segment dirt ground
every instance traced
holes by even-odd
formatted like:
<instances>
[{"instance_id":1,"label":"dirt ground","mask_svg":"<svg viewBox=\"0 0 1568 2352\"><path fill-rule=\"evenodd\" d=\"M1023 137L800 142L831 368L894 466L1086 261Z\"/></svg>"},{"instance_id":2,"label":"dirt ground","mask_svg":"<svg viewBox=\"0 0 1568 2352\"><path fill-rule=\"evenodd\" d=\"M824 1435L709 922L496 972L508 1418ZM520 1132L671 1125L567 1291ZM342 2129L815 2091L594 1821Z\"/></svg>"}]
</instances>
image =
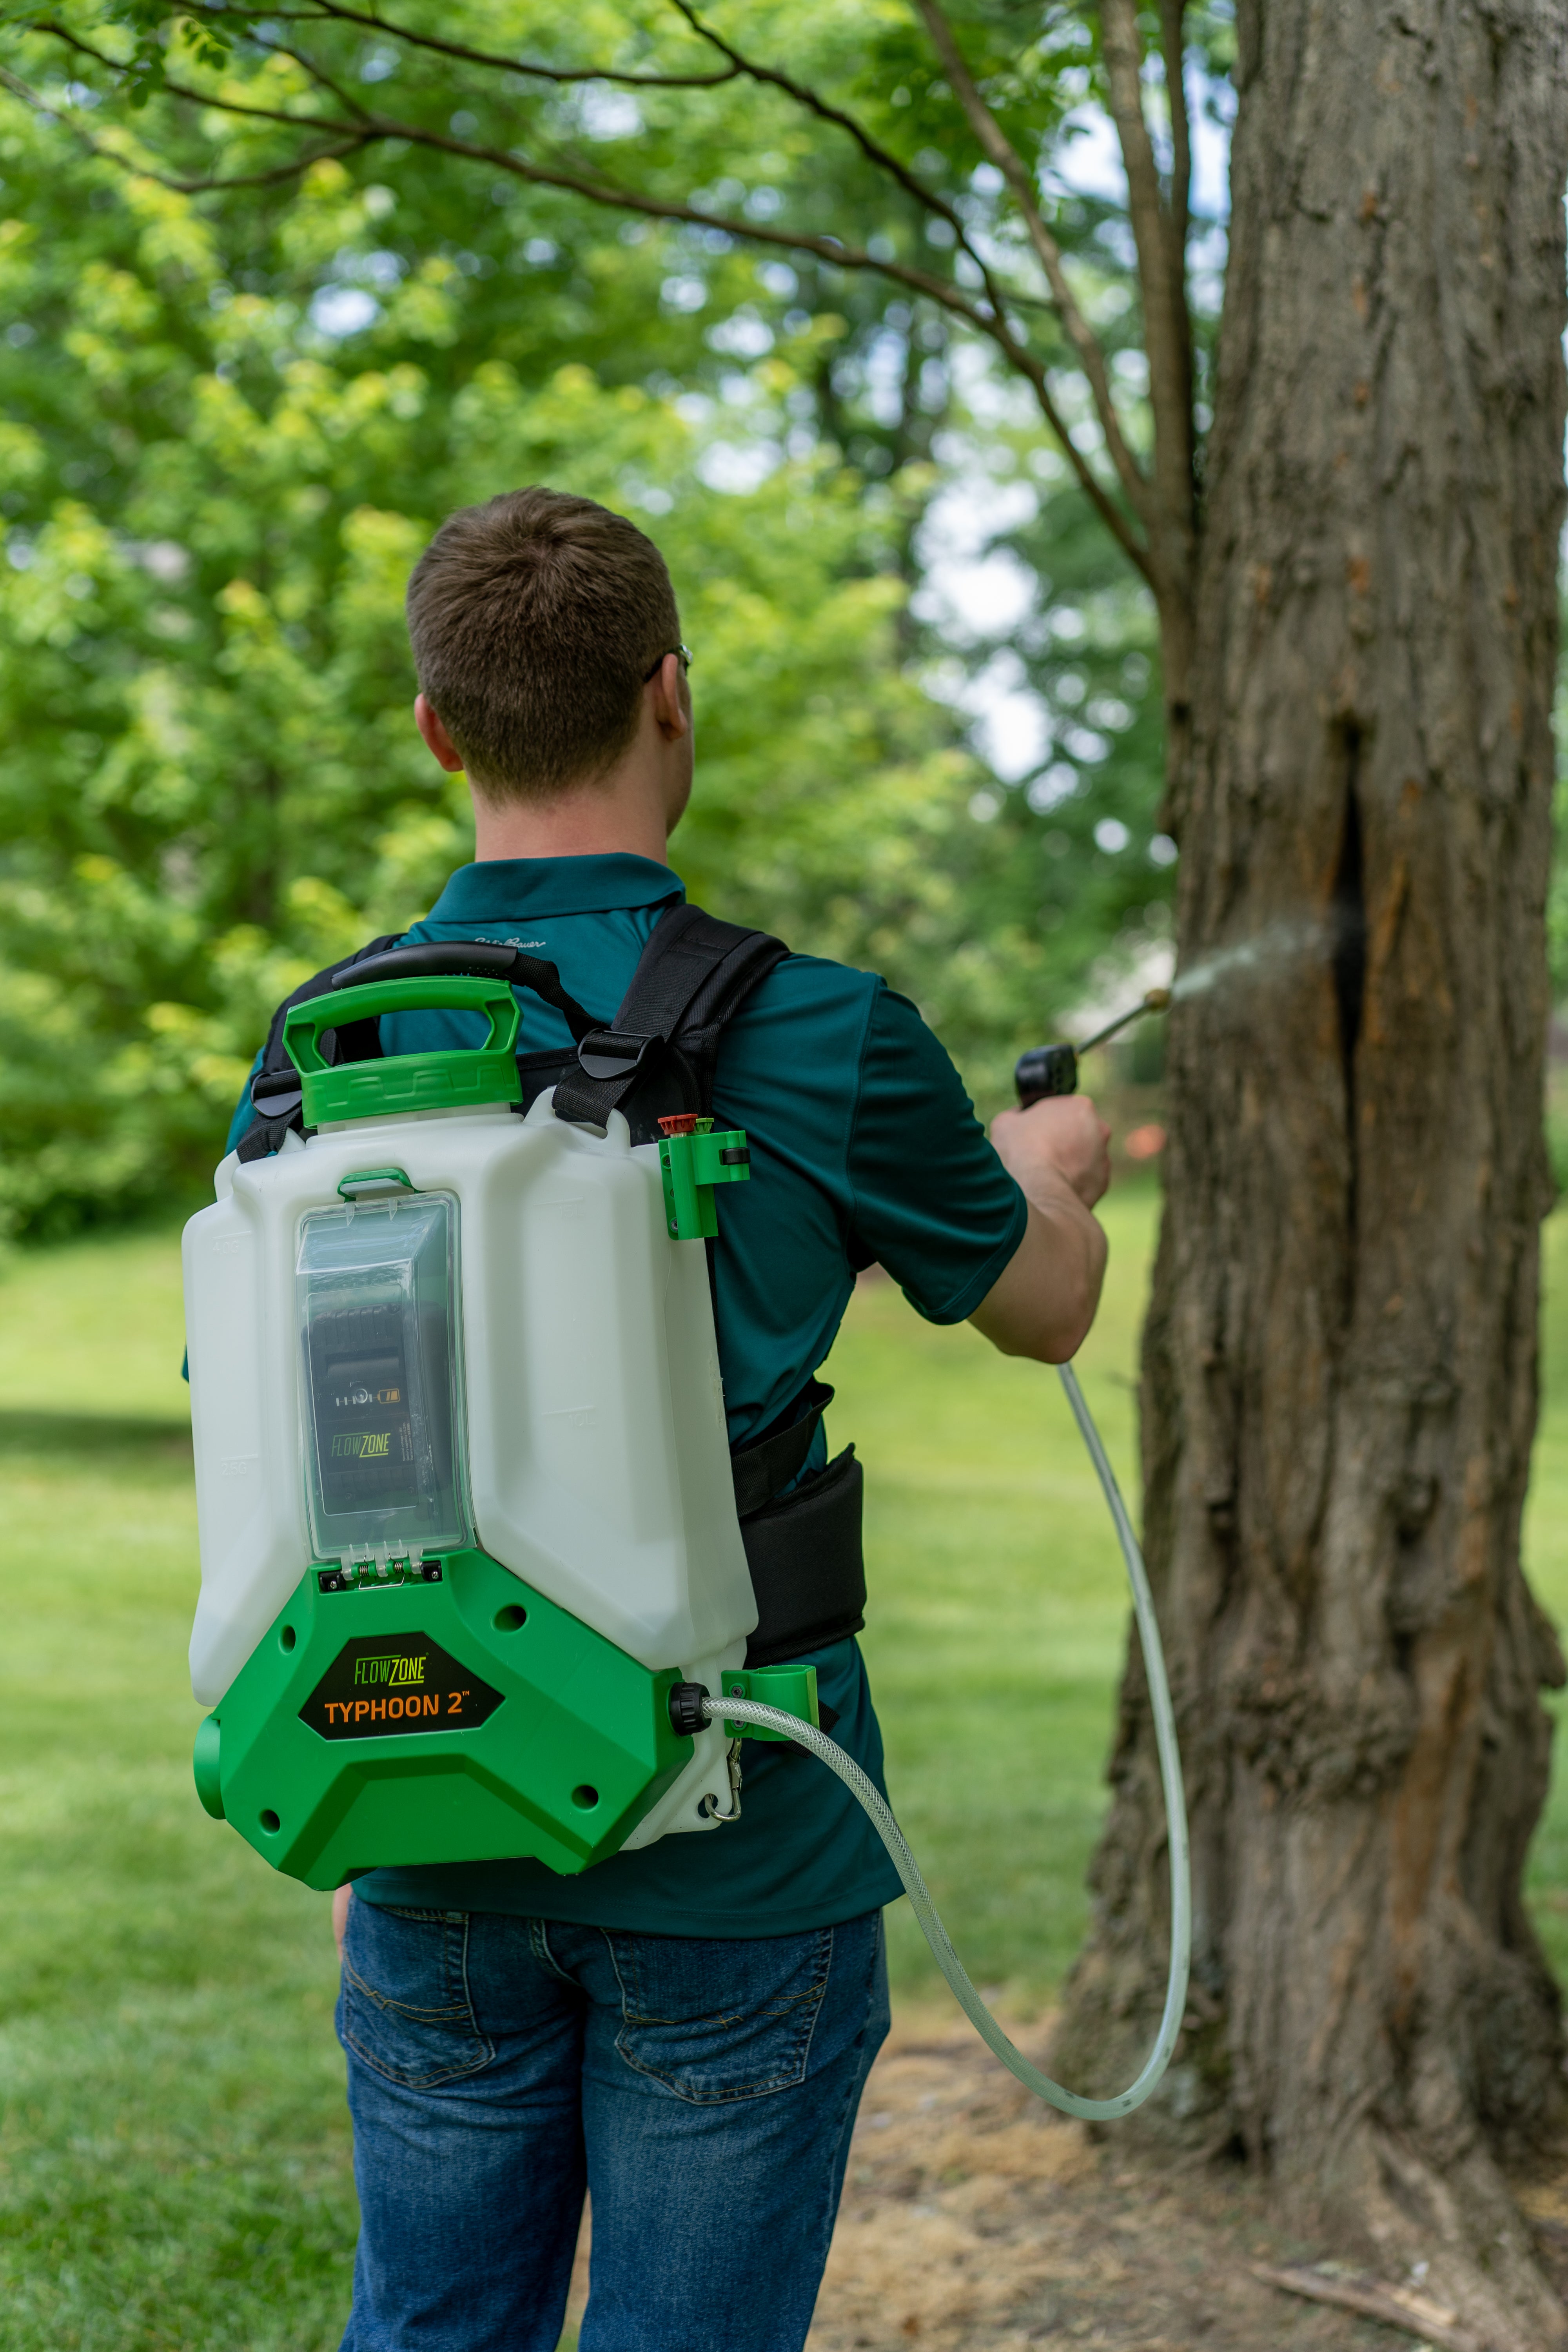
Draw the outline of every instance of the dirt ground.
<instances>
[{"instance_id":1,"label":"dirt ground","mask_svg":"<svg viewBox=\"0 0 1568 2352\"><path fill-rule=\"evenodd\" d=\"M1415 2342L1402 2331L1297 2298L1257 2280L1250 2267L1331 2261L1336 2249L1288 2237L1266 2218L1258 2186L1237 2167L1210 2165L1161 2171L1043 2107L1013 2081L961 2017L904 2013L874 2070L860 2111L838 2224L807 2352L1017 2352L1036 2345L1099 2347L1109 2352L1386 2352ZM1568 2173L1522 2192L1549 2274L1568 2301ZM1049 2020L1014 2032L1026 2054L1043 2062ZM582 2258L570 2320L575 2325L587 2283Z\"/></svg>"},{"instance_id":2,"label":"dirt ground","mask_svg":"<svg viewBox=\"0 0 1568 2352\"><path fill-rule=\"evenodd\" d=\"M1376 2352L1414 2341L1391 2328L1286 2294L1254 2277L1251 2264L1285 2265L1332 2259L1336 2249L1291 2240L1266 2219L1258 2186L1237 2167L1210 2165L1163 2171L1130 2160L1112 2129L1098 2138L1032 2099L952 2015L900 2020L874 2071L861 2108L839 2221L809 2352L902 2352L913 2342L931 2352L1018 2352L1031 2345L1088 2345L1118 2352ZM1568 2296L1568 2178L1523 2192L1553 2283ZM1043 2063L1050 2021L1014 2033L1025 2053Z\"/></svg>"}]
</instances>

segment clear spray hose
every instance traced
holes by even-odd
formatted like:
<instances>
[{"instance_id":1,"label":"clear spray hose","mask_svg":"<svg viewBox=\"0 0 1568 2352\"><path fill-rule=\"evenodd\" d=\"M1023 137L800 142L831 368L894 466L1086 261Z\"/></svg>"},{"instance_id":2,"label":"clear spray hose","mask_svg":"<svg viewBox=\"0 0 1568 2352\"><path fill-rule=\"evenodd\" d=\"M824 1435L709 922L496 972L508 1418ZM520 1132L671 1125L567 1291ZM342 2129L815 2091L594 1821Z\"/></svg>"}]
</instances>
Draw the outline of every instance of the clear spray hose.
<instances>
[{"instance_id":1,"label":"clear spray hose","mask_svg":"<svg viewBox=\"0 0 1568 2352\"><path fill-rule=\"evenodd\" d=\"M1147 1673L1168 1827L1171 1898L1171 1956L1165 2002L1156 2040L1144 2067L1126 2091L1106 2100L1079 2096L1040 2072L1018 2051L986 2007L959 1958L903 1834L882 1796L862 1769L826 1734L780 1709L739 1698L706 1699L702 1710L710 1718L747 1723L789 1737L820 1759L860 1802L888 1851L934 1957L953 1994L989 2048L1028 2090L1065 2114L1089 2120L1113 2120L1127 2114L1151 2096L1169 2063L1184 2013L1190 1959L1191 1899L1185 1804L1173 1707L1146 1569L1107 1454L1070 1365L1058 1367L1068 1399L1101 1483L1125 1560Z\"/></svg>"}]
</instances>

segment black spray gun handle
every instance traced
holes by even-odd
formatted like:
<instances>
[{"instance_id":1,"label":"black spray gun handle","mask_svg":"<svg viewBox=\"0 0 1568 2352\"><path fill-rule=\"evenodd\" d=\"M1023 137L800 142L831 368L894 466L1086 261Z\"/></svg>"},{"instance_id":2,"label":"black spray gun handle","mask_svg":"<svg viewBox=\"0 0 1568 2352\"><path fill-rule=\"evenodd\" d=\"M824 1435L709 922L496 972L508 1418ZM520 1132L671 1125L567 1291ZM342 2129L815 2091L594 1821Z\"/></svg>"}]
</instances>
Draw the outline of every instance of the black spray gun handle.
<instances>
[{"instance_id":1,"label":"black spray gun handle","mask_svg":"<svg viewBox=\"0 0 1568 2352\"><path fill-rule=\"evenodd\" d=\"M1079 1047L1064 1042L1047 1044L1027 1051L1017 1059L1014 1076L1020 1106L1026 1108L1041 1099L1077 1092L1079 1055L1103 1043L1142 1014L1166 1010L1171 1002L1171 990L1159 988L1148 991L1139 1003L1096 1032Z\"/></svg>"},{"instance_id":2,"label":"black spray gun handle","mask_svg":"<svg viewBox=\"0 0 1568 2352\"><path fill-rule=\"evenodd\" d=\"M1014 1075L1019 1105L1025 1108L1042 1098L1074 1094L1078 1084L1078 1050L1068 1043L1051 1043L1028 1050L1018 1058Z\"/></svg>"}]
</instances>

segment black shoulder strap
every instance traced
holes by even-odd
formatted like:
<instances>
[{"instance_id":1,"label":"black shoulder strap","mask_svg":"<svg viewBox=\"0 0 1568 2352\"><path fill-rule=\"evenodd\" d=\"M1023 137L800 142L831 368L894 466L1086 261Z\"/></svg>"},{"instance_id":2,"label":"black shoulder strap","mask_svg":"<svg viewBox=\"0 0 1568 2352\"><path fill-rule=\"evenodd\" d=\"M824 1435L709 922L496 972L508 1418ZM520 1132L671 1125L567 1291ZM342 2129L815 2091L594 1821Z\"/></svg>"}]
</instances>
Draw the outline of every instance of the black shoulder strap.
<instances>
[{"instance_id":1,"label":"black shoulder strap","mask_svg":"<svg viewBox=\"0 0 1568 2352\"><path fill-rule=\"evenodd\" d=\"M503 978L515 986L528 986L563 1015L574 1039L581 1040L595 1031L595 1017L563 990L556 966L506 944L482 941L396 943L397 935L384 935L351 956L323 969L289 994L273 1014L260 1070L252 1082L253 1123L237 1147L241 1160L256 1160L280 1150L285 1132L302 1125L302 1091L300 1076L283 1044L284 1022L292 1006L344 987L377 981L453 975ZM377 1021L368 1018L321 1033L321 1047L328 1064L379 1058L382 1055Z\"/></svg>"},{"instance_id":2,"label":"black shoulder strap","mask_svg":"<svg viewBox=\"0 0 1568 2352\"><path fill-rule=\"evenodd\" d=\"M718 1045L724 1025L744 998L789 951L773 936L720 921L689 904L668 907L651 933L620 1007L607 1030L563 989L556 966L503 943L484 941L397 944L395 935L384 936L310 977L285 999L273 1016L260 1069L252 1084L253 1122L237 1147L245 1161L279 1150L288 1129L300 1129L302 1088L283 1044L284 1019L292 1006L342 987L375 980L457 973L500 978L529 988L563 1014L577 1047L575 1063L567 1060L554 1089L557 1116L604 1132L610 1108L623 1108L639 1087L658 1108L710 1112ZM380 1056L377 1023L364 1020L322 1034L321 1049L329 1064Z\"/></svg>"},{"instance_id":3,"label":"black shoulder strap","mask_svg":"<svg viewBox=\"0 0 1568 2352\"><path fill-rule=\"evenodd\" d=\"M556 965L531 955L506 942L474 941L416 942L381 952L382 941L334 971L331 987L437 976L468 976L504 980L515 987L527 987L562 1013L574 1040L581 1041L597 1027L594 1016L563 988Z\"/></svg>"},{"instance_id":4,"label":"black shoulder strap","mask_svg":"<svg viewBox=\"0 0 1568 2352\"><path fill-rule=\"evenodd\" d=\"M555 1087L554 1108L557 1117L604 1132L610 1109L621 1108L640 1083L672 1066L680 1074L685 1108L710 1112L719 1043L723 1027L746 996L790 952L783 941L763 932L720 921L689 903L669 907L656 924L612 1024L578 1039L577 1067L569 1067Z\"/></svg>"}]
</instances>

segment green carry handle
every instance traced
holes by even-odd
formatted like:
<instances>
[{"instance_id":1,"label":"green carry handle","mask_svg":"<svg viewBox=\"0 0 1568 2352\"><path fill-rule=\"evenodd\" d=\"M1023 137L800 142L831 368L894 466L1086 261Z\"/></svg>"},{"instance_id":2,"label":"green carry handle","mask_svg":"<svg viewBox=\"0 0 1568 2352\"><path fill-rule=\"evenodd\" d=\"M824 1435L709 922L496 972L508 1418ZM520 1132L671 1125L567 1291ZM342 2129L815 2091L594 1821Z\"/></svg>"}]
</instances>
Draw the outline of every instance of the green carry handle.
<instances>
[{"instance_id":1,"label":"green carry handle","mask_svg":"<svg viewBox=\"0 0 1568 2352\"><path fill-rule=\"evenodd\" d=\"M518 1102L522 1094L514 1054L521 1013L510 985L497 980L457 975L432 975L414 979L376 982L338 990L291 1007L284 1022L284 1046L301 1076L304 1122L308 1127L419 1110L469 1108L488 1101ZM321 1054L322 1032L389 1013L419 1010L450 1010L487 1013L490 1033L478 1050L448 1049L329 1066Z\"/></svg>"}]
</instances>

